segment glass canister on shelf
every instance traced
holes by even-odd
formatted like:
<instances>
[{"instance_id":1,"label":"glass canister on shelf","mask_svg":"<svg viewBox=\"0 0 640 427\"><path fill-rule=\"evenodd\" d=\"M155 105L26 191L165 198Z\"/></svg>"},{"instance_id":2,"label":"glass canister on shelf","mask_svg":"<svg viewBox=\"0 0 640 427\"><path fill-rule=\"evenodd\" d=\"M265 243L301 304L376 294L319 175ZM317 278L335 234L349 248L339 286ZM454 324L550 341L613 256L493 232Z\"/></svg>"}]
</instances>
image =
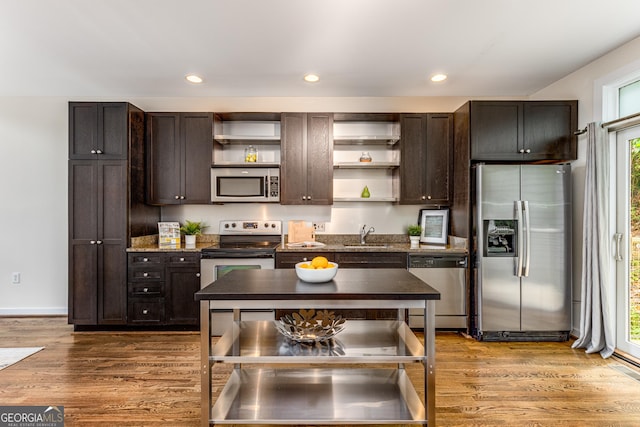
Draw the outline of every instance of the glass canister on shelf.
<instances>
[{"instance_id":1,"label":"glass canister on shelf","mask_svg":"<svg viewBox=\"0 0 640 427\"><path fill-rule=\"evenodd\" d=\"M362 152L362 153L359 159L360 162L372 162L372 159L370 154L368 153L370 152Z\"/></svg>"},{"instance_id":2,"label":"glass canister on shelf","mask_svg":"<svg viewBox=\"0 0 640 427\"><path fill-rule=\"evenodd\" d=\"M256 148L250 145L249 147L245 148L244 153L244 158L246 163L256 163L257 161L258 156L258 152Z\"/></svg>"}]
</instances>

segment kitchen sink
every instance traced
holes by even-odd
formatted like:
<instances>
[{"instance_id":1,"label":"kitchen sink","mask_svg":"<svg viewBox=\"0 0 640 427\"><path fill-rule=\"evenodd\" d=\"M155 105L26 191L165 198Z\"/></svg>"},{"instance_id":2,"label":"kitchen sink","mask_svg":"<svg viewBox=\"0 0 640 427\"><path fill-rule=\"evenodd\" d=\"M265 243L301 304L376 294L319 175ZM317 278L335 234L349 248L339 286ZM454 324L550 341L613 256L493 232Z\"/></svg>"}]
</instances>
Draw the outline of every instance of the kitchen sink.
<instances>
[{"instance_id":1,"label":"kitchen sink","mask_svg":"<svg viewBox=\"0 0 640 427\"><path fill-rule=\"evenodd\" d=\"M367 244L354 244L344 245L345 248L353 249L354 248L387 248L390 246L386 244L371 244L365 243Z\"/></svg>"}]
</instances>

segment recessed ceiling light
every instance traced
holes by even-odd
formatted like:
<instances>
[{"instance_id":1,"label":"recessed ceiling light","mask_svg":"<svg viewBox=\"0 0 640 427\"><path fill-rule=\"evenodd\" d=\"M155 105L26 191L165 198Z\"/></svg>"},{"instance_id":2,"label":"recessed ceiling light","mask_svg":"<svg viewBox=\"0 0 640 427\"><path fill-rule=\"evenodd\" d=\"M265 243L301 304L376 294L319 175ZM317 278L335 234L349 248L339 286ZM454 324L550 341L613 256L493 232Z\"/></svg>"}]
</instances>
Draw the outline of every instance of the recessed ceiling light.
<instances>
[{"instance_id":1,"label":"recessed ceiling light","mask_svg":"<svg viewBox=\"0 0 640 427\"><path fill-rule=\"evenodd\" d=\"M304 80L307 82L314 83L319 81L319 76L315 74L308 74L304 76Z\"/></svg>"},{"instance_id":2,"label":"recessed ceiling light","mask_svg":"<svg viewBox=\"0 0 640 427\"><path fill-rule=\"evenodd\" d=\"M431 81L434 82L441 82L447 79L447 75L443 74L436 74L431 77Z\"/></svg>"},{"instance_id":3,"label":"recessed ceiling light","mask_svg":"<svg viewBox=\"0 0 640 427\"><path fill-rule=\"evenodd\" d=\"M186 76L185 79L191 83L193 83L198 84L203 82L203 79L199 76L194 74L190 74Z\"/></svg>"}]
</instances>

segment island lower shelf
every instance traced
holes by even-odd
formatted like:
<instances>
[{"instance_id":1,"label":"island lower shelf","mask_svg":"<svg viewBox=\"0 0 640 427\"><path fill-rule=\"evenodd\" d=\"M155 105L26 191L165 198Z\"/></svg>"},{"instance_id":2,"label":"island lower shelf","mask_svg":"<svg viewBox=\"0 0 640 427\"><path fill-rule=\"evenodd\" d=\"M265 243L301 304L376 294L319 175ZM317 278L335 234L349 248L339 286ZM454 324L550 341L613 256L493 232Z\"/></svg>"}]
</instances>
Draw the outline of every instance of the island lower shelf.
<instances>
[{"instance_id":1,"label":"island lower shelf","mask_svg":"<svg viewBox=\"0 0 640 427\"><path fill-rule=\"evenodd\" d=\"M209 362L242 363L285 363L289 364L302 363L321 363L325 364L346 363L402 363L425 362L424 346L404 321L382 320L347 320L342 331L332 339L325 342L309 343L298 343L287 338L278 331L273 321L236 321L211 349Z\"/></svg>"},{"instance_id":2,"label":"island lower shelf","mask_svg":"<svg viewBox=\"0 0 640 427\"><path fill-rule=\"evenodd\" d=\"M233 371L213 408L211 422L218 424L333 424L367 423L376 424L423 424L425 419L425 408L404 371L396 369L363 369L359 368L341 369L318 368L310 369L252 369L248 368Z\"/></svg>"}]
</instances>

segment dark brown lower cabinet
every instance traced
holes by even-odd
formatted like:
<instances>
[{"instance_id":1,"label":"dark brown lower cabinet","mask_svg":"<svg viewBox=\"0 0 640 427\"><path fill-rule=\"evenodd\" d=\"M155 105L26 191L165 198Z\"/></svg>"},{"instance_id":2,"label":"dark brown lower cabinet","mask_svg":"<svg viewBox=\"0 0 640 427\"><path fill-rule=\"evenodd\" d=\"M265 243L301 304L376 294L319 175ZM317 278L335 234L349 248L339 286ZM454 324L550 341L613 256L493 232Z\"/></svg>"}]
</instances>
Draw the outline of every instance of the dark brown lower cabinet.
<instances>
[{"instance_id":1,"label":"dark brown lower cabinet","mask_svg":"<svg viewBox=\"0 0 640 427\"><path fill-rule=\"evenodd\" d=\"M338 263L340 268L407 268L407 254L403 252L286 252L278 252L276 255L276 260L275 264L276 268L295 268L295 264L306 259L311 260L317 256L324 256L330 261ZM397 319L397 310L393 310L381 308L379 309L365 309L331 310L347 319ZM276 320L293 311L291 310L276 310Z\"/></svg>"},{"instance_id":2,"label":"dark brown lower cabinet","mask_svg":"<svg viewBox=\"0 0 640 427\"><path fill-rule=\"evenodd\" d=\"M191 252L129 252L128 257L128 325L188 326L199 327L199 306L194 299L194 293L200 289L200 254Z\"/></svg>"}]
</instances>

